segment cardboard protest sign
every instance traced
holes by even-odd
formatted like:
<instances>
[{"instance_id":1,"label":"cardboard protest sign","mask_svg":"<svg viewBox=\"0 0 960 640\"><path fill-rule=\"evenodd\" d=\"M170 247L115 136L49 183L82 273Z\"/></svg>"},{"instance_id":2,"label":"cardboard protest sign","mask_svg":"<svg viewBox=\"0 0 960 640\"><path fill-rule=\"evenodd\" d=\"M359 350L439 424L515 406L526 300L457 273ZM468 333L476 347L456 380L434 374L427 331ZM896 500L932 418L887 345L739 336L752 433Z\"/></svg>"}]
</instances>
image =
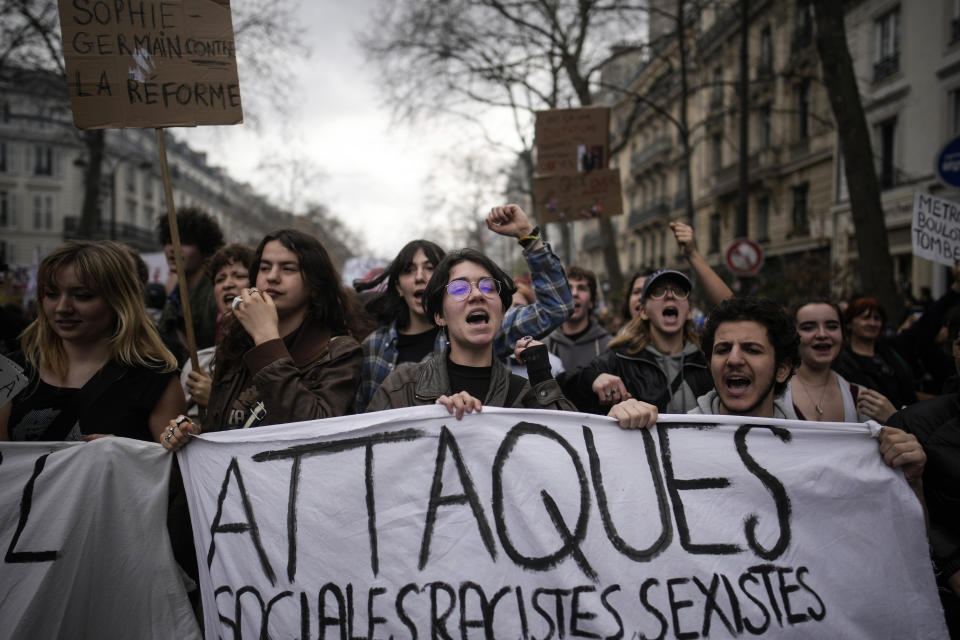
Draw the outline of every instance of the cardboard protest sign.
<instances>
[{"instance_id":1,"label":"cardboard protest sign","mask_svg":"<svg viewBox=\"0 0 960 640\"><path fill-rule=\"evenodd\" d=\"M751 636L786 638L946 637L927 549L922 509L901 475L884 464L866 425L809 423L710 416L662 416L656 430L623 431L609 418L572 413L491 408L455 421L442 407L430 406L200 436L180 452L198 552L206 637L529 638L721 638Z\"/></svg>"},{"instance_id":2,"label":"cardboard protest sign","mask_svg":"<svg viewBox=\"0 0 960 640\"><path fill-rule=\"evenodd\" d=\"M542 175L568 174L606 168L609 155L609 107L587 107L583 108L536 111L535 123L536 155L535 174Z\"/></svg>"},{"instance_id":3,"label":"cardboard protest sign","mask_svg":"<svg viewBox=\"0 0 960 640\"><path fill-rule=\"evenodd\" d=\"M10 640L34 640L40 638L137 638L163 640L171 638L200 639L200 632L173 556L166 526L168 497L167 492L172 456L159 445L116 437L102 438L89 443L0 443L0 548L4 552L0 578L0 636Z\"/></svg>"},{"instance_id":4,"label":"cardboard protest sign","mask_svg":"<svg viewBox=\"0 0 960 640\"><path fill-rule=\"evenodd\" d=\"M28 384L28 380L19 366L14 362L0 354L0 407L5 406L22 389Z\"/></svg>"},{"instance_id":5,"label":"cardboard protest sign","mask_svg":"<svg viewBox=\"0 0 960 640\"><path fill-rule=\"evenodd\" d=\"M235 124L243 121L229 0L142 0L130 1L86 0L58 0L68 85L75 124L80 129L183 126Z\"/></svg>"},{"instance_id":6,"label":"cardboard protest sign","mask_svg":"<svg viewBox=\"0 0 960 640\"><path fill-rule=\"evenodd\" d=\"M960 258L960 204L916 191L915 196L912 228L913 254L952 267Z\"/></svg>"},{"instance_id":7,"label":"cardboard protest sign","mask_svg":"<svg viewBox=\"0 0 960 640\"><path fill-rule=\"evenodd\" d=\"M534 177L534 195L537 219L542 222L573 222L579 220L622 215L621 187L619 170L613 169L600 169L584 173Z\"/></svg>"},{"instance_id":8,"label":"cardboard protest sign","mask_svg":"<svg viewBox=\"0 0 960 640\"><path fill-rule=\"evenodd\" d=\"M537 219L541 222L568 222L599 217L607 217L622 214L622 208L619 171L606 168L609 160L609 109L604 107L587 107L575 109L558 109L536 112L535 136L536 142L536 158L534 186Z\"/></svg>"}]
</instances>

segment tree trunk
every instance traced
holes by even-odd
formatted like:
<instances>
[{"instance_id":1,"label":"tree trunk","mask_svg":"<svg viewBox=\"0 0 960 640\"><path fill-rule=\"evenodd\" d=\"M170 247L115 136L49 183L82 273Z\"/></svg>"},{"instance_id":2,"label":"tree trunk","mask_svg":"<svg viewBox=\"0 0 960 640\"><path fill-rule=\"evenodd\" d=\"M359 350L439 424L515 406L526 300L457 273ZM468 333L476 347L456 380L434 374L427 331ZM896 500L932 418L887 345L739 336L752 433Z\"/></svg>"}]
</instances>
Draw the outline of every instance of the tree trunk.
<instances>
[{"instance_id":1,"label":"tree trunk","mask_svg":"<svg viewBox=\"0 0 960 640\"><path fill-rule=\"evenodd\" d=\"M100 223L100 214L98 207L104 150L105 144L103 129L87 130L83 134L87 150L87 163L84 178L84 195L82 211L77 236L81 239L93 239Z\"/></svg>"},{"instance_id":2,"label":"tree trunk","mask_svg":"<svg viewBox=\"0 0 960 640\"><path fill-rule=\"evenodd\" d=\"M748 236L748 202L749 180L749 74L748 57L749 27L749 0L740 0L741 22L741 38L739 60L739 70L740 82L738 87L739 99L739 140L738 199L735 226L735 237L742 238Z\"/></svg>"},{"instance_id":3,"label":"tree trunk","mask_svg":"<svg viewBox=\"0 0 960 640\"><path fill-rule=\"evenodd\" d=\"M845 34L843 4L832 0L814 0L817 34L816 41L823 72L823 80L829 96L838 132L848 187L851 214L855 227L859 257L858 267L863 290L878 300L890 318L896 318L899 310L898 297L894 283L893 262L890 253L869 131L863 109Z\"/></svg>"},{"instance_id":4,"label":"tree trunk","mask_svg":"<svg viewBox=\"0 0 960 640\"><path fill-rule=\"evenodd\" d=\"M686 198L686 223L695 228L695 217L690 166L692 155L692 148L690 142L688 118L688 90L686 35L686 26L684 17L685 7L685 0L677 0L677 33L678 53L680 60L680 96L679 131L683 152L683 163L681 169L685 176L684 190Z\"/></svg>"}]
</instances>

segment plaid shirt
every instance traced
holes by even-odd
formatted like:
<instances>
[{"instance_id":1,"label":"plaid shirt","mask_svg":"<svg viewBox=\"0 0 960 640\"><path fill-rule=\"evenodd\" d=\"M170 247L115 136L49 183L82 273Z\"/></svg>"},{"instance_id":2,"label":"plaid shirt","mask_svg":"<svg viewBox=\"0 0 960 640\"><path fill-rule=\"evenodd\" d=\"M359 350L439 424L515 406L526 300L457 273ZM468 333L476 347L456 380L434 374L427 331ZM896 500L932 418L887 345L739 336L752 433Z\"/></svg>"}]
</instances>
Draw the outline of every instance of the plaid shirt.
<instances>
[{"instance_id":1,"label":"plaid shirt","mask_svg":"<svg viewBox=\"0 0 960 640\"><path fill-rule=\"evenodd\" d=\"M357 396L356 413L363 413L377 389L383 381L396 367L398 354L397 342L398 340L397 323L394 321L379 328L370 334L362 343L363 357L361 372L361 381ZM438 331L434 345L434 351L444 351L447 345L446 336L443 331Z\"/></svg>"},{"instance_id":2,"label":"plaid shirt","mask_svg":"<svg viewBox=\"0 0 960 640\"><path fill-rule=\"evenodd\" d=\"M573 312L574 304L562 263L545 242L540 249L522 252L527 263L536 300L534 304L510 308L506 312L500 328L493 342L494 354L503 361L512 354L514 345L520 338L529 335L539 339L563 323ZM397 330L395 321L374 331L363 342L363 361L360 386L357 398L357 413L363 413L381 382L395 369L397 362ZM448 345L444 332L438 332L433 351L444 351Z\"/></svg>"}]
</instances>

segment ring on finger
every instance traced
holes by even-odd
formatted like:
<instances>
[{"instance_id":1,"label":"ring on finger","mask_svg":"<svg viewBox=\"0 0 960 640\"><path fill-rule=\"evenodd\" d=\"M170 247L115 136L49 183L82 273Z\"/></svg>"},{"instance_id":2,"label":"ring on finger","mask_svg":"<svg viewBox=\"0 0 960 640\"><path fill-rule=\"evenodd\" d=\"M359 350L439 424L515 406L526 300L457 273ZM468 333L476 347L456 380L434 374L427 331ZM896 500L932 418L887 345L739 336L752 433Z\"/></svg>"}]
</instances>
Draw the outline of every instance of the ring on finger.
<instances>
[{"instance_id":1,"label":"ring on finger","mask_svg":"<svg viewBox=\"0 0 960 640\"><path fill-rule=\"evenodd\" d=\"M172 433L173 432L169 433L164 437L164 441L168 443L170 442L172 434Z\"/></svg>"},{"instance_id":2,"label":"ring on finger","mask_svg":"<svg viewBox=\"0 0 960 640\"><path fill-rule=\"evenodd\" d=\"M256 288L251 288L248 293L248 295L260 294L260 290Z\"/></svg>"},{"instance_id":3,"label":"ring on finger","mask_svg":"<svg viewBox=\"0 0 960 640\"><path fill-rule=\"evenodd\" d=\"M235 311L243 301L243 299L241 296L237 296L233 299L232 303L232 307Z\"/></svg>"},{"instance_id":4,"label":"ring on finger","mask_svg":"<svg viewBox=\"0 0 960 640\"><path fill-rule=\"evenodd\" d=\"M174 425L179 426L185 422L189 421L190 420L188 416L184 415L180 415L175 421Z\"/></svg>"},{"instance_id":5,"label":"ring on finger","mask_svg":"<svg viewBox=\"0 0 960 640\"><path fill-rule=\"evenodd\" d=\"M168 427L168 437L174 433L176 426L172 425Z\"/></svg>"}]
</instances>

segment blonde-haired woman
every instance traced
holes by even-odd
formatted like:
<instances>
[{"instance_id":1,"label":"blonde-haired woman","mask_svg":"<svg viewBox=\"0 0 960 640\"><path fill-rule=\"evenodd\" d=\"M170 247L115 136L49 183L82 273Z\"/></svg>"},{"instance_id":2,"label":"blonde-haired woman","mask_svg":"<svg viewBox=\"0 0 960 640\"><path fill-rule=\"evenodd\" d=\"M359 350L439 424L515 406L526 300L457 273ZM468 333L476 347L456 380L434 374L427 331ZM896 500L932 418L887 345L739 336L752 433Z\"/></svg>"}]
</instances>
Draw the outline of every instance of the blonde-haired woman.
<instances>
[{"instance_id":1,"label":"blonde-haired woman","mask_svg":"<svg viewBox=\"0 0 960 640\"><path fill-rule=\"evenodd\" d=\"M106 434L160 442L169 420L185 410L185 400L176 373L176 360L165 347L146 312L141 285L123 248L114 242L68 242L44 258L38 270L37 318L28 326L21 339L22 355L31 383L0 411L0 440L91 440Z\"/></svg>"}]
</instances>

